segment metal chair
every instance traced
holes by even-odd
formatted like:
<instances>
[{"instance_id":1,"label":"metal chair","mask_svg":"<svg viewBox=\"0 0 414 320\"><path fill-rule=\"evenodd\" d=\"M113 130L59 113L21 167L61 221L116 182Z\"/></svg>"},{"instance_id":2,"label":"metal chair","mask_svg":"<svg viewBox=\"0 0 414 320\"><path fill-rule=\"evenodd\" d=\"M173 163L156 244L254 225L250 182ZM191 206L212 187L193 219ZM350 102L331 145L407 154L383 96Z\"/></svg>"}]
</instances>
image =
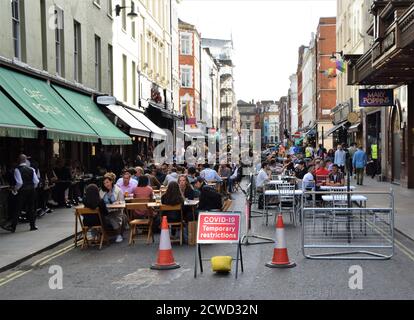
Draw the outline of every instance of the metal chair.
<instances>
[{"instance_id":1,"label":"metal chair","mask_svg":"<svg viewBox=\"0 0 414 320\"><path fill-rule=\"evenodd\" d=\"M279 184L275 187L277 187L277 191L279 196L279 210L282 215L284 211L285 212L288 211L290 215L290 219L296 227L296 207L295 190L295 186L290 184Z\"/></svg>"},{"instance_id":2,"label":"metal chair","mask_svg":"<svg viewBox=\"0 0 414 320\"><path fill-rule=\"evenodd\" d=\"M279 208L279 204L277 202L274 204L270 204L268 201L269 198L277 199L277 198L279 194L278 190L275 190L275 185L267 184L265 184L263 188L263 211L262 215L265 220L266 227L268 225L268 221L269 213L268 209L273 207L274 208ZM271 213L270 216L272 215Z\"/></svg>"},{"instance_id":3,"label":"metal chair","mask_svg":"<svg viewBox=\"0 0 414 320\"><path fill-rule=\"evenodd\" d=\"M339 187L331 187L332 197L332 204L334 209L330 213L330 218L328 222L331 224L331 233L333 236L333 226L336 225L338 233L339 229L339 223L343 223L347 224L350 223L350 228L351 238L353 238L352 217L352 213L348 213L341 211L335 210L335 208L348 208L348 196L344 189Z\"/></svg>"}]
</instances>

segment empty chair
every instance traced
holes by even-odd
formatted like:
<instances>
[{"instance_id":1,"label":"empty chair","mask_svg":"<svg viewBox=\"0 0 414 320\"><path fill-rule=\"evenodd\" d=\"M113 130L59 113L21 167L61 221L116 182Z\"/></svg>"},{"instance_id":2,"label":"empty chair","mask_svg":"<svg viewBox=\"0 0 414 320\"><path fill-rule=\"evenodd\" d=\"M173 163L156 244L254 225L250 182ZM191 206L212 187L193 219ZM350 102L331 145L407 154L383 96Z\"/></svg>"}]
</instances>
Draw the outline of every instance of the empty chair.
<instances>
[{"instance_id":1,"label":"empty chair","mask_svg":"<svg viewBox=\"0 0 414 320\"><path fill-rule=\"evenodd\" d=\"M293 224L296 225L296 220L295 213L296 215L295 200L295 186L290 184L278 184L277 186L277 190L279 197L279 209L280 213L286 212L287 211L290 215L290 219Z\"/></svg>"}]
</instances>

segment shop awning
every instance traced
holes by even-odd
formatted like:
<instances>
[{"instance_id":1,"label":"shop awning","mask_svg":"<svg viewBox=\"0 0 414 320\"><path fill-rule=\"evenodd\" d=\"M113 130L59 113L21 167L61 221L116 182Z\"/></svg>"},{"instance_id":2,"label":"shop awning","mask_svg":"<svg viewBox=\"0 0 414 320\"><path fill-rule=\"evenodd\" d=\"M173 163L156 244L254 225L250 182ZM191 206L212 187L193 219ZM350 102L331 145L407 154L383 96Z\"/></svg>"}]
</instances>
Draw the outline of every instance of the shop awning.
<instances>
[{"instance_id":1,"label":"shop awning","mask_svg":"<svg viewBox=\"0 0 414 320\"><path fill-rule=\"evenodd\" d=\"M130 109L125 109L137 119L146 127L151 131L151 137L155 140L166 140L167 136L166 132L155 124L143 114L140 112Z\"/></svg>"},{"instance_id":2,"label":"shop awning","mask_svg":"<svg viewBox=\"0 0 414 320\"><path fill-rule=\"evenodd\" d=\"M337 125L332 128L327 132L326 131L325 138L326 138L341 128L345 126L346 122L344 122L342 123Z\"/></svg>"},{"instance_id":3,"label":"shop awning","mask_svg":"<svg viewBox=\"0 0 414 320\"><path fill-rule=\"evenodd\" d=\"M28 118L26 116L4 93L0 91L0 136L4 137L27 138L38 138L38 129L36 125Z\"/></svg>"},{"instance_id":4,"label":"shop awning","mask_svg":"<svg viewBox=\"0 0 414 320\"><path fill-rule=\"evenodd\" d=\"M359 122L355 124L354 124L348 128L348 133L351 133L358 132L361 125L361 123Z\"/></svg>"},{"instance_id":5,"label":"shop awning","mask_svg":"<svg viewBox=\"0 0 414 320\"><path fill-rule=\"evenodd\" d=\"M123 107L119 105L108 105L107 108L130 127L130 132L129 130L130 135L132 135L144 137L150 137L150 130L146 127L137 119Z\"/></svg>"},{"instance_id":6,"label":"shop awning","mask_svg":"<svg viewBox=\"0 0 414 320\"><path fill-rule=\"evenodd\" d=\"M92 100L90 96L84 95L68 89L55 85L53 87L62 97L65 101L71 105L73 109L77 111L80 116L89 124L98 135L103 145L125 145L132 144L131 138L125 134L112 123Z\"/></svg>"},{"instance_id":7,"label":"shop awning","mask_svg":"<svg viewBox=\"0 0 414 320\"><path fill-rule=\"evenodd\" d=\"M0 85L18 104L22 108L23 108L47 130L47 138L55 140L65 140L83 142L98 142L98 137L96 133L56 92L44 81L19 73L4 68L0 68Z\"/></svg>"}]
</instances>

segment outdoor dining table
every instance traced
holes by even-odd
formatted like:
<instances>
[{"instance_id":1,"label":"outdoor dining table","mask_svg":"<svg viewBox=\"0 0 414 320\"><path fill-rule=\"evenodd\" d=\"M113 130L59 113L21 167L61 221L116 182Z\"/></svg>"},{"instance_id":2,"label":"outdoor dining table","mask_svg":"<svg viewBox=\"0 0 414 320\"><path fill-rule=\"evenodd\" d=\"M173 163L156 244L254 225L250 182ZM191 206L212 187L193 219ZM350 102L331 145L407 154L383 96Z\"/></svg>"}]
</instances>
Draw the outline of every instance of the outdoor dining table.
<instances>
[{"instance_id":1,"label":"outdoor dining table","mask_svg":"<svg viewBox=\"0 0 414 320\"><path fill-rule=\"evenodd\" d=\"M194 220L195 218L195 209L198 205L200 201L198 200L192 200L186 199L184 203L184 206L191 207L193 215ZM147 207L151 209L156 209L162 206L162 203L158 202L149 202L148 204L147 202Z\"/></svg>"},{"instance_id":2,"label":"outdoor dining table","mask_svg":"<svg viewBox=\"0 0 414 320\"><path fill-rule=\"evenodd\" d=\"M352 194L351 197L351 202L355 202L360 204L359 207L366 207L366 203L368 199L366 196L362 195ZM334 200L334 196L336 195L322 195L322 200L325 202L333 202ZM342 195L338 195L335 197L340 197L340 201L344 201L347 200L347 194L340 194Z\"/></svg>"},{"instance_id":3,"label":"outdoor dining table","mask_svg":"<svg viewBox=\"0 0 414 320\"><path fill-rule=\"evenodd\" d=\"M320 190L323 191L331 191L333 187L334 188L340 190L342 190L347 191L348 187L349 186L320 186ZM354 186L350 186L350 190L352 191L356 189L356 187Z\"/></svg>"},{"instance_id":4,"label":"outdoor dining table","mask_svg":"<svg viewBox=\"0 0 414 320\"><path fill-rule=\"evenodd\" d=\"M77 217L78 213L78 210L85 208L85 207L83 204L75 207L75 240L74 238L75 247L77 246L78 236L77 238L78 232L78 221ZM120 209L124 210L126 208L126 204L125 202L121 202L119 203L109 204L107 205L107 209Z\"/></svg>"}]
</instances>

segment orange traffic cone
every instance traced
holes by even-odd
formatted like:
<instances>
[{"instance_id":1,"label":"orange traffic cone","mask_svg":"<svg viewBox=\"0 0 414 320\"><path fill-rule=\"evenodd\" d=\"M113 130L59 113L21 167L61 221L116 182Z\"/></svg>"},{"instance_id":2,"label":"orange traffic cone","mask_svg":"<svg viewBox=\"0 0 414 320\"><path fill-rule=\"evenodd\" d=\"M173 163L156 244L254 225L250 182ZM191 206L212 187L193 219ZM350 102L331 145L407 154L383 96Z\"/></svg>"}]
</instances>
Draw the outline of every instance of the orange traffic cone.
<instances>
[{"instance_id":1,"label":"orange traffic cone","mask_svg":"<svg viewBox=\"0 0 414 320\"><path fill-rule=\"evenodd\" d=\"M296 266L296 263L289 261L288 252L286 246L286 242L284 232L284 228L283 217L279 213L276 226L276 236L274 252L272 261L267 263L266 262L266 266L272 268L291 268Z\"/></svg>"},{"instance_id":2,"label":"orange traffic cone","mask_svg":"<svg viewBox=\"0 0 414 320\"><path fill-rule=\"evenodd\" d=\"M171 244L168 224L166 215L162 220L160 241L158 257L157 262L151 266L151 269L156 270L167 270L180 268L180 265L177 264L174 259Z\"/></svg>"}]
</instances>

